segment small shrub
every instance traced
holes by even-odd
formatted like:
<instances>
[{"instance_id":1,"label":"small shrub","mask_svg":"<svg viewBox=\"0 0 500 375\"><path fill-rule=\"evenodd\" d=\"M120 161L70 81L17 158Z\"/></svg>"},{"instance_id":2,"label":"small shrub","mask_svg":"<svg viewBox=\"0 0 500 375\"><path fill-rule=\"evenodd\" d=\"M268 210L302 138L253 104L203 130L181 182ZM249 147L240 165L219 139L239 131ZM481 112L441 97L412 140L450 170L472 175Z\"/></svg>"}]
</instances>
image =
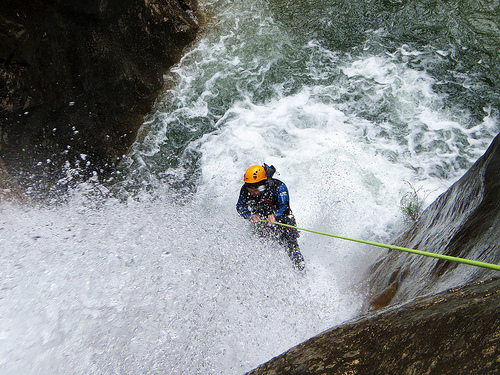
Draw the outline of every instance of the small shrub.
<instances>
[{"instance_id":1,"label":"small shrub","mask_svg":"<svg viewBox=\"0 0 500 375\"><path fill-rule=\"evenodd\" d=\"M421 198L419 195L420 188L416 190L410 183L406 181L412 190L404 194L400 201L400 208L404 218L408 222L415 222L419 219L423 206L425 198Z\"/></svg>"}]
</instances>

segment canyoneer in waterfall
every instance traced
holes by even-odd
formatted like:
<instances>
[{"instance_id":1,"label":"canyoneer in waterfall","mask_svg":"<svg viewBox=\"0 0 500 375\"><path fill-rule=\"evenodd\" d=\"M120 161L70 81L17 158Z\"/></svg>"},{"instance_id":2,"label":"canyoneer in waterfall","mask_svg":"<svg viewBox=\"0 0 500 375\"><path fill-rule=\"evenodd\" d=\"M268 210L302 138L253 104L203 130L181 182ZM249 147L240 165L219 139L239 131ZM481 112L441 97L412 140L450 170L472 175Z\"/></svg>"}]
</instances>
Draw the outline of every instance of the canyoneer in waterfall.
<instances>
[{"instance_id":1,"label":"canyoneer in waterfall","mask_svg":"<svg viewBox=\"0 0 500 375\"><path fill-rule=\"evenodd\" d=\"M263 165L254 165L247 169L244 175L244 184L241 189L238 201L236 205L237 212L245 219L249 220L253 225L253 229L255 234L262 237L275 239L279 243L284 246L295 268L299 270L303 270L305 265L304 260L299 248L298 242L299 232L295 229L286 227L275 224L277 222L289 225L296 226L295 218L290 208L289 200L289 193L285 184L279 180L272 177L277 170L273 166ZM259 220L268 220L268 222L262 222Z\"/></svg>"}]
</instances>

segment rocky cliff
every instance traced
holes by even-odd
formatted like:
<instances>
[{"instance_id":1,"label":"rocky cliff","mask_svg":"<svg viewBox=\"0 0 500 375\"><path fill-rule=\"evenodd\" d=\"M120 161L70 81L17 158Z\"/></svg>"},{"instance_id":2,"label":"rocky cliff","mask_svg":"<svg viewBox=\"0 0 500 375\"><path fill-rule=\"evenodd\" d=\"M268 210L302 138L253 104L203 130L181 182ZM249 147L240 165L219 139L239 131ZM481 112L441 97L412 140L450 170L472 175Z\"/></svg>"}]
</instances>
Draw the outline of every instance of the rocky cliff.
<instances>
[{"instance_id":1,"label":"rocky cliff","mask_svg":"<svg viewBox=\"0 0 500 375\"><path fill-rule=\"evenodd\" d=\"M196 0L32 0L28 1L4 0L0 12L0 157L5 164L7 171L24 185L36 186L59 177L64 166L80 167L86 173L106 174L122 156L135 139L137 131L162 87L164 71L179 59L183 48L194 39L198 29L200 16Z\"/></svg>"}]
</instances>

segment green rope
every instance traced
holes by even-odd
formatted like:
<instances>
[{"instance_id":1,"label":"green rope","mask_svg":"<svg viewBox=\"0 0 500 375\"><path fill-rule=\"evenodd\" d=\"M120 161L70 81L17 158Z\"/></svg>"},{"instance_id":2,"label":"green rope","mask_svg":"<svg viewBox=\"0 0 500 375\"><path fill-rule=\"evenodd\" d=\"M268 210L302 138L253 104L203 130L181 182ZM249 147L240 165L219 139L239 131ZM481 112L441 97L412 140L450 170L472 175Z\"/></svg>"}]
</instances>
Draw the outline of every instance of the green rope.
<instances>
[{"instance_id":1,"label":"green rope","mask_svg":"<svg viewBox=\"0 0 500 375\"><path fill-rule=\"evenodd\" d=\"M436 258L444 260L451 261L494 270L500 271L500 265L477 261L456 257L440 254L428 252L412 249L391 245L379 243L336 235L313 230L301 228L283 223L275 222L275 224L299 230L336 238L351 241L365 244L405 252L416 254L424 256ZM270 222L267 220L259 220L262 222Z\"/></svg>"}]
</instances>

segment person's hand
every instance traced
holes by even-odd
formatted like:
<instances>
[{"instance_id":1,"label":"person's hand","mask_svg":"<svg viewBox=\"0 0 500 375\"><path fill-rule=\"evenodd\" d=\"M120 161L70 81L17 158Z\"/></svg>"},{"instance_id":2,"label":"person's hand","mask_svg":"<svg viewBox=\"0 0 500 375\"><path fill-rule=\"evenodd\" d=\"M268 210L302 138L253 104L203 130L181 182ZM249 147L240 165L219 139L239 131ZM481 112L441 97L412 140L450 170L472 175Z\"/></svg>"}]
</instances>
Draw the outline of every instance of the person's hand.
<instances>
[{"instance_id":1,"label":"person's hand","mask_svg":"<svg viewBox=\"0 0 500 375\"><path fill-rule=\"evenodd\" d=\"M257 215L253 215L250 217L250 221L253 223L257 223L260 219L261 218Z\"/></svg>"},{"instance_id":2,"label":"person's hand","mask_svg":"<svg viewBox=\"0 0 500 375\"><path fill-rule=\"evenodd\" d=\"M268 221L272 224L276 223L276 219L274 214L270 214L268 217Z\"/></svg>"}]
</instances>

